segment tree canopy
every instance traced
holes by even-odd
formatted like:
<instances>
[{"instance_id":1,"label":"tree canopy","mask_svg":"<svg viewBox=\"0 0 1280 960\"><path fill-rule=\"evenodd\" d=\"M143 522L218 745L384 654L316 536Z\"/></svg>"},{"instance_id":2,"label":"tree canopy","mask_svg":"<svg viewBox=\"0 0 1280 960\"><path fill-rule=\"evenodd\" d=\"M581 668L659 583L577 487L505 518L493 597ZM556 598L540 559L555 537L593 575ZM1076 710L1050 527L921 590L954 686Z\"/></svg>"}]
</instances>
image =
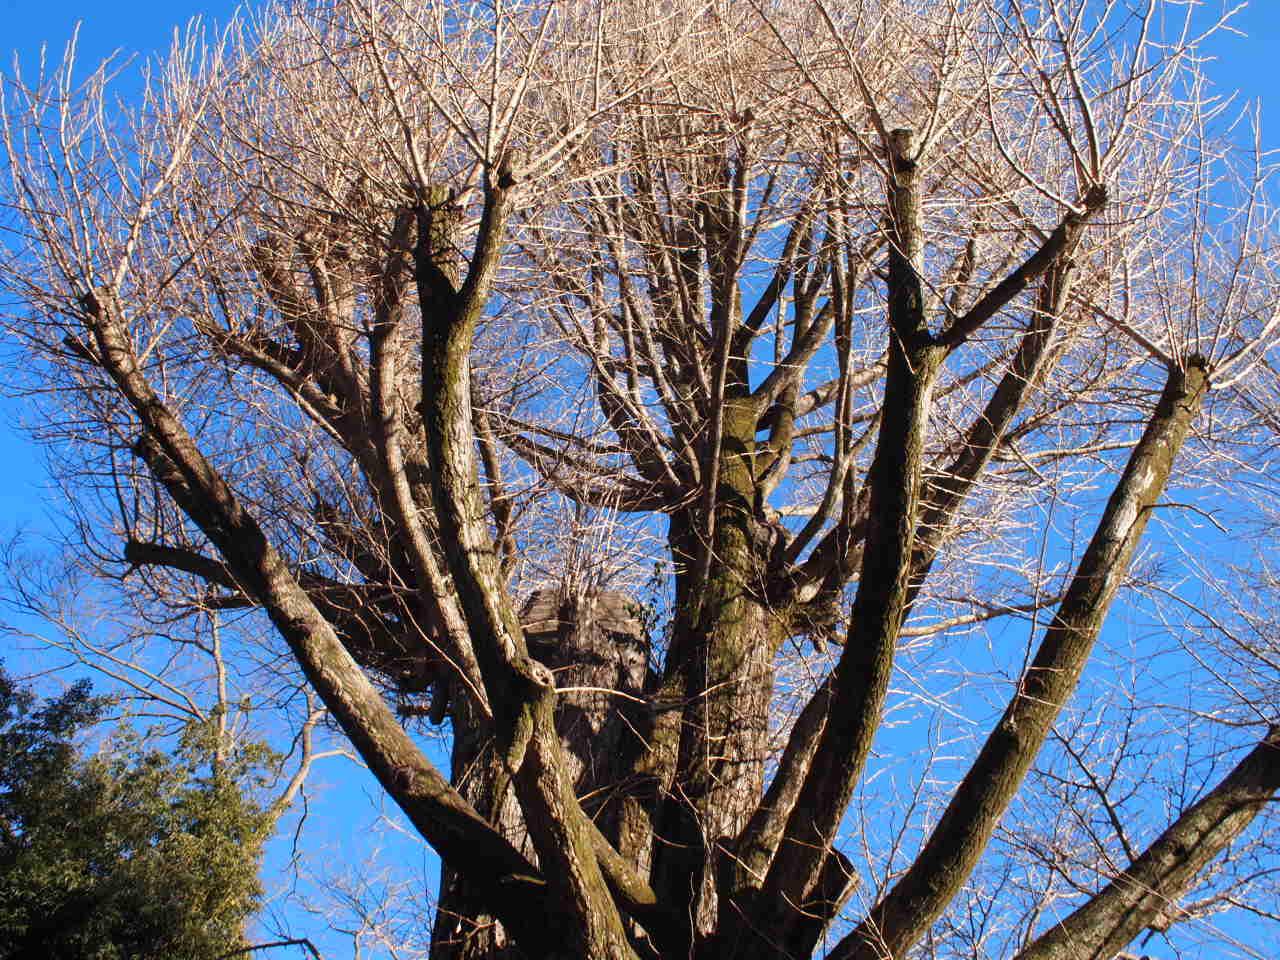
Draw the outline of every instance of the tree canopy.
<instances>
[{"instance_id":1,"label":"tree canopy","mask_svg":"<svg viewBox=\"0 0 1280 960\"><path fill-rule=\"evenodd\" d=\"M86 682L41 705L0 669L0 956L65 958L69 960L139 960L146 958L213 960L245 946L244 926L258 908L261 891L257 877L262 845L273 819L244 794L244 780L267 758L250 749L217 758L207 730L189 729L173 757L128 738L90 756L83 756L75 741L102 718L108 701L91 696Z\"/></svg>"},{"instance_id":2,"label":"tree canopy","mask_svg":"<svg viewBox=\"0 0 1280 960\"><path fill-rule=\"evenodd\" d=\"M1280 683L1268 534L1275 522L1277 226L1265 158L1247 150L1204 75L1198 11L1162 0L780 0L768 3L327 0L274 5L216 35L191 30L151 67L139 103L114 104L107 65L79 84L71 65L5 87L11 241L5 325L79 511L68 549L172 645L214 614L236 617L245 678L315 699L443 864L430 955L444 957L699 958L1113 957L1140 935L1239 909L1274 923ZM440 769L424 747L426 725L444 725L451 761ZM1128 629L1103 630L1119 599Z\"/></svg>"}]
</instances>

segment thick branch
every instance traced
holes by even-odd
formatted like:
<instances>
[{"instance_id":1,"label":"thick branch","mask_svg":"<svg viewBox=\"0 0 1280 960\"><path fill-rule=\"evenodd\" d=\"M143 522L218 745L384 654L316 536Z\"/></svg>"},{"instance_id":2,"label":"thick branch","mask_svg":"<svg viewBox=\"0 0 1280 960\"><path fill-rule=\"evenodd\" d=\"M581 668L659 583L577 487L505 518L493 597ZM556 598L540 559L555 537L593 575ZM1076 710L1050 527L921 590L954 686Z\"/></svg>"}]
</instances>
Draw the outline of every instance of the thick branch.
<instances>
[{"instance_id":1,"label":"thick branch","mask_svg":"<svg viewBox=\"0 0 1280 960\"><path fill-rule=\"evenodd\" d=\"M1215 788L1187 810L1118 877L1077 910L1049 930L1018 955L1017 960L1109 960L1162 915L1181 897L1198 873L1236 838L1280 791L1280 725L1274 725L1263 739Z\"/></svg>"},{"instance_id":2,"label":"thick branch","mask_svg":"<svg viewBox=\"0 0 1280 960\"><path fill-rule=\"evenodd\" d=\"M382 486L412 562L420 593L444 628L447 648L445 654L460 674L464 688L472 694L478 715L487 715L490 709L479 687L481 677L467 627L430 540L427 527L410 482L401 440L403 431L398 369L401 352L401 323L409 269L409 235L413 223L410 210L398 211L391 241L391 253L381 272L374 302L374 323L370 344L370 386L372 427L378 451Z\"/></svg>"},{"instance_id":3,"label":"thick branch","mask_svg":"<svg viewBox=\"0 0 1280 960\"><path fill-rule=\"evenodd\" d=\"M207 583L240 593L242 588L225 564L192 550L129 539L124 546L124 559L133 566L161 566L195 575Z\"/></svg>"},{"instance_id":4,"label":"thick branch","mask_svg":"<svg viewBox=\"0 0 1280 960\"><path fill-rule=\"evenodd\" d=\"M563 774L562 747L549 717L555 688L547 670L529 658L517 613L502 580L478 483L471 395L470 357L475 329L487 301L500 256L506 221L514 201L515 173L506 164L490 173L485 188L485 205L467 278L456 294L442 261L451 249L453 208L443 188L433 187L420 210L415 265L424 328L422 346L422 409L432 470L433 497L442 536L455 547L446 554L494 716L496 732L507 771L514 779L529 835L566 918L557 955L583 959L634 958L616 908L602 876L591 842L590 826Z\"/></svg>"},{"instance_id":5,"label":"thick branch","mask_svg":"<svg viewBox=\"0 0 1280 960\"><path fill-rule=\"evenodd\" d=\"M474 865L475 881L502 922L533 949L553 953L561 940L546 917L562 915L537 871L509 842L491 828L425 759L295 579L256 522L145 379L120 325L118 304L110 293L102 292L84 298L87 317L106 370L139 419L145 431L137 449L158 480L219 551L238 582L259 600L311 683L372 772L418 830L442 856Z\"/></svg>"},{"instance_id":6,"label":"thick branch","mask_svg":"<svg viewBox=\"0 0 1280 960\"><path fill-rule=\"evenodd\" d=\"M1070 257L1090 218L1105 206L1107 199L1106 189L1098 185L1085 196L1083 213L1070 212L1035 253L997 285L970 310L939 335L939 342L950 348L958 347L1020 293L1062 258Z\"/></svg>"},{"instance_id":7,"label":"thick branch","mask_svg":"<svg viewBox=\"0 0 1280 960\"><path fill-rule=\"evenodd\" d=\"M762 801L744 831L736 849L737 860L747 885L758 886L763 879L783 834L783 829L792 811L828 718L833 682L829 674L802 710L793 727L776 772Z\"/></svg>"},{"instance_id":8,"label":"thick branch","mask_svg":"<svg viewBox=\"0 0 1280 960\"><path fill-rule=\"evenodd\" d=\"M1074 690L1113 599L1124 578L1153 508L1164 490L1174 462L1208 387L1203 361L1194 358L1186 370L1172 369L1159 404L1120 478L1063 601L1015 695L911 868L854 932L841 942L831 957L841 960L868 960L903 956L928 929L968 878L1007 807L1019 789L1055 718Z\"/></svg>"},{"instance_id":9,"label":"thick branch","mask_svg":"<svg viewBox=\"0 0 1280 960\"><path fill-rule=\"evenodd\" d=\"M763 929L789 924L792 912L808 900L870 750L886 694L907 594L907 581L917 518L923 450L934 382L945 352L933 343L926 325L921 268L919 172L910 158L911 132L896 130L888 197L891 226L889 288L889 354L881 430L869 475L870 510L863 564L846 643L834 676L835 689L825 729L787 825L786 834L763 886L760 911L781 913L772 923L762 914L757 925Z\"/></svg>"},{"instance_id":10,"label":"thick branch","mask_svg":"<svg viewBox=\"0 0 1280 960\"><path fill-rule=\"evenodd\" d=\"M1060 316L1070 297L1075 271L1068 261L1051 271L1044 281L1038 306L1005 373L982 412L966 431L961 452L943 472L927 479L923 496L926 506L922 518L913 561L912 603L928 574L947 531L968 495L988 464L1029 393L1036 389L1044 376L1044 361Z\"/></svg>"}]
</instances>

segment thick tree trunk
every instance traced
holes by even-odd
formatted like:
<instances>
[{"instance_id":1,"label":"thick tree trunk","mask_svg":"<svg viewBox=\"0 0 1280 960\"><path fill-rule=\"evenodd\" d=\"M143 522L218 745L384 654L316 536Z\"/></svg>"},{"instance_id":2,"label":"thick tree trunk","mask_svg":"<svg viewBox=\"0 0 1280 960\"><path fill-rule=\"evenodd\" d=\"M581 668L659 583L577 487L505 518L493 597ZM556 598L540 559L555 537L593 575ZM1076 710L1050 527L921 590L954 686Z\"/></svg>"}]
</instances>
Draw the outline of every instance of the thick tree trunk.
<instances>
[{"instance_id":1,"label":"thick tree trunk","mask_svg":"<svg viewBox=\"0 0 1280 960\"><path fill-rule=\"evenodd\" d=\"M768 528L755 518L749 458L734 450L722 472L713 547L714 562L703 579L692 561L698 554L697 527L689 516L673 516L670 537L677 563L677 623L658 706L660 716L653 749L675 758L674 772L660 807L653 867L653 888L689 912L692 940L710 933L716 924L718 881L725 851L734 843L762 797L768 741L768 708L774 685L773 657L789 630L784 613L761 602L760 594L771 547ZM725 448L730 449L735 430L730 430ZM663 716L680 720L663 727Z\"/></svg>"},{"instance_id":2,"label":"thick tree trunk","mask_svg":"<svg viewBox=\"0 0 1280 960\"><path fill-rule=\"evenodd\" d=\"M627 785L622 781L638 749L634 731L638 729L634 700L644 693L648 653L640 626L631 614L628 598L618 593L566 597L552 589L533 594L520 615L531 657L551 669L562 692L556 698L555 726L565 750L567 771L583 810L616 847ZM537 862L514 794L504 788L508 781L490 730L460 696L452 713L453 734L452 773L455 787L533 862ZM460 872L443 864L441 871L441 893L432 938L431 960L513 960L524 956L464 881ZM494 813L495 791L503 790Z\"/></svg>"},{"instance_id":3,"label":"thick tree trunk","mask_svg":"<svg viewBox=\"0 0 1280 960\"><path fill-rule=\"evenodd\" d=\"M473 711L464 697L455 695L450 698L453 739L451 758L451 781L460 794L534 864L537 860L523 825L518 804L513 794L504 788L508 781L499 751L494 748L491 725ZM514 960L526 956L511 943L509 937L475 889L466 882L465 874L442 861L437 909L433 927L431 960ZM495 800L495 793L503 788L503 796Z\"/></svg>"}]
</instances>

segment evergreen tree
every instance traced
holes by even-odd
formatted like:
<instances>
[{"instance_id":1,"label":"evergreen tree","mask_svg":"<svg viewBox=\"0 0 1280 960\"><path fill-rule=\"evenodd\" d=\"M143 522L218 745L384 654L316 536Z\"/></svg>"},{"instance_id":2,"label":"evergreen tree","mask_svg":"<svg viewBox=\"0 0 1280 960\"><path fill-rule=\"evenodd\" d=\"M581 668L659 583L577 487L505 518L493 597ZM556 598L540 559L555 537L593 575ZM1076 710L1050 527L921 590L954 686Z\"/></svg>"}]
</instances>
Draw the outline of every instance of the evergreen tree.
<instances>
[{"instance_id":1,"label":"evergreen tree","mask_svg":"<svg viewBox=\"0 0 1280 960\"><path fill-rule=\"evenodd\" d=\"M244 945L243 924L259 905L258 865L272 818L243 789L272 758L261 748L219 744L210 728L190 724L171 756L126 731L93 756L84 756L74 742L86 727L102 720L109 701L92 695L85 681L43 704L0 669L0 958L34 956L88 960L165 957L192 960L220 957Z\"/></svg>"}]
</instances>

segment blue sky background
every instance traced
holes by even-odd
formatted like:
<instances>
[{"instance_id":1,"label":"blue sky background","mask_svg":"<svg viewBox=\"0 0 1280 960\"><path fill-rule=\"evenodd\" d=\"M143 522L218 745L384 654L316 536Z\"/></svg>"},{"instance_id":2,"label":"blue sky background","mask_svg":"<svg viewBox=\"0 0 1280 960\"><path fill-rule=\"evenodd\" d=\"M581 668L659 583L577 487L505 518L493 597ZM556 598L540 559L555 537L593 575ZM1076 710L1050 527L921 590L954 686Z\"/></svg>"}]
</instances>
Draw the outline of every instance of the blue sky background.
<instances>
[{"instance_id":1,"label":"blue sky background","mask_svg":"<svg viewBox=\"0 0 1280 960\"><path fill-rule=\"evenodd\" d=\"M0 55L14 55L26 73L34 72L42 43L49 46L51 60L56 62L76 26L80 22L79 60L90 66L118 50L148 55L167 46L175 26L200 15L208 22L226 22L238 5L217 0L116 0L106 3L83 0L0 0L5 30L0 35ZM1243 101L1260 101L1263 119L1262 138L1264 149L1280 149L1280 74L1275 37L1280 37L1280 0L1255 0L1232 21L1241 35L1221 34L1206 49L1217 60L1205 69L1222 94L1238 89ZM36 534L50 528L51 499L41 453L18 428L28 410L20 400L0 399L0 539L20 529ZM376 817L376 789L361 775L322 773L318 780L345 781L340 789L330 789L324 811L318 808L308 828L310 837L325 837L330 854L336 858L349 855L352 834L360 834L369 846L368 829ZM350 941L331 935L322 937L323 919L293 914L288 917L296 933L316 937L327 957L352 956ZM409 874L435 871L415 844L400 845L400 857L410 857ZM276 863L288 852L281 848L274 853ZM284 956L285 950L262 955ZM1211 0L1206 8L1217 9Z\"/></svg>"}]
</instances>

